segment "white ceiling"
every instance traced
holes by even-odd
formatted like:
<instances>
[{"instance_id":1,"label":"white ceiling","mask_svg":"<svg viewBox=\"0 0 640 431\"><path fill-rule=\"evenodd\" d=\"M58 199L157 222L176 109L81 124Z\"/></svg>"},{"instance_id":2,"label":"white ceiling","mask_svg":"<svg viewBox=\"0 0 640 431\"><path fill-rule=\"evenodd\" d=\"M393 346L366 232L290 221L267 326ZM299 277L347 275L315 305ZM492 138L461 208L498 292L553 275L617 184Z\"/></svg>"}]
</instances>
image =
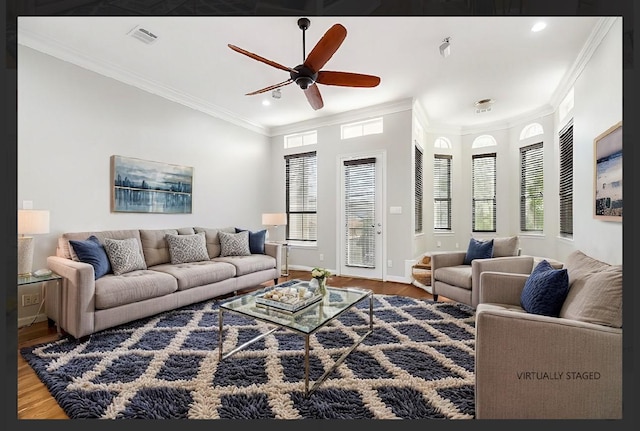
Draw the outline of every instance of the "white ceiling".
<instances>
[{"instance_id":1,"label":"white ceiling","mask_svg":"<svg viewBox=\"0 0 640 431\"><path fill-rule=\"evenodd\" d=\"M317 84L325 102L322 109L314 112L297 84L281 87L282 97L276 101L269 92L251 96L245 94L289 79L289 73L232 51L226 44L233 44L285 66L293 67L303 62L302 32L297 25L298 17L178 17L108 16L60 17L18 17L18 43L28 46L146 90L267 134L273 134L284 126L377 105L392 105L404 100L418 100L432 127L469 129L510 121L556 107L562 94L610 25L611 19L584 16L546 17L499 16L495 17L364 17L310 17L311 24L306 33L306 55L332 24L340 23L347 28L347 38L323 69L376 75L382 79L376 88L350 88ZM159 36L150 46L127 34L136 26L140 26ZM473 102L487 98L496 100L490 112L476 114ZM445 37L451 37L451 54L447 59L441 56L438 47ZM537 34L529 30L536 21L546 21L547 28ZM272 102L270 106L262 106L263 99Z\"/></svg>"}]
</instances>

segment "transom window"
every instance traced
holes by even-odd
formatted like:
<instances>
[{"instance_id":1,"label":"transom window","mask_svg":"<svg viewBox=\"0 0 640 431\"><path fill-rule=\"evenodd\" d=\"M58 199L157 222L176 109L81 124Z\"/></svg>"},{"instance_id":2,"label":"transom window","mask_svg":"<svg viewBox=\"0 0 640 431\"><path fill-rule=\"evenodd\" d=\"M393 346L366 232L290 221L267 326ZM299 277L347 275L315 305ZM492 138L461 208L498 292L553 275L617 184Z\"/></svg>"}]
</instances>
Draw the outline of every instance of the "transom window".
<instances>
[{"instance_id":1,"label":"transom window","mask_svg":"<svg viewBox=\"0 0 640 431\"><path fill-rule=\"evenodd\" d=\"M288 135L284 137L284 149L316 144L317 144L317 131L313 130L315 131L310 131L296 134Z\"/></svg>"},{"instance_id":2,"label":"transom window","mask_svg":"<svg viewBox=\"0 0 640 431\"><path fill-rule=\"evenodd\" d=\"M439 137L435 139L434 144L434 148L439 149L451 149L451 144L450 140L444 137Z\"/></svg>"},{"instance_id":3,"label":"transom window","mask_svg":"<svg viewBox=\"0 0 640 431\"><path fill-rule=\"evenodd\" d=\"M341 139L348 139L373 134L378 134L383 133L383 121L382 117L378 118L362 121L341 125Z\"/></svg>"},{"instance_id":4,"label":"transom window","mask_svg":"<svg viewBox=\"0 0 640 431\"><path fill-rule=\"evenodd\" d=\"M475 138L472 144L472 148L480 148L492 146L496 146L498 144L497 143L494 137L490 135L482 135Z\"/></svg>"},{"instance_id":5,"label":"transom window","mask_svg":"<svg viewBox=\"0 0 640 431\"><path fill-rule=\"evenodd\" d=\"M520 135L520 140L524 140L531 137L543 134L544 132L542 125L538 123L531 123L523 128Z\"/></svg>"}]
</instances>

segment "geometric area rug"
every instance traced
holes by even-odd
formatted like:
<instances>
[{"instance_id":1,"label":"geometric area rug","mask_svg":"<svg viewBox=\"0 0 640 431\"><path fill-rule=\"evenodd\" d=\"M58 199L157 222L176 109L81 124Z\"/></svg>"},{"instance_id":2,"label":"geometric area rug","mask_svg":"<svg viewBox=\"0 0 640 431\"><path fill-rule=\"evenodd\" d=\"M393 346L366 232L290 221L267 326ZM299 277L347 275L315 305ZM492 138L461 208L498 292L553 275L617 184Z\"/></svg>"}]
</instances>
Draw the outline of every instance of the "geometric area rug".
<instances>
[{"instance_id":1,"label":"geometric area rug","mask_svg":"<svg viewBox=\"0 0 640 431\"><path fill-rule=\"evenodd\" d=\"M218 358L218 300L209 300L95 333L82 342L71 337L21 349L21 354L70 418L147 419L474 419L474 310L462 304L375 294L373 331L307 398L304 394L304 336L281 328L219 363ZM310 382L317 380L368 327L369 301L364 300L310 337ZM224 332L225 352L273 327L236 313L225 313Z\"/></svg>"}]
</instances>

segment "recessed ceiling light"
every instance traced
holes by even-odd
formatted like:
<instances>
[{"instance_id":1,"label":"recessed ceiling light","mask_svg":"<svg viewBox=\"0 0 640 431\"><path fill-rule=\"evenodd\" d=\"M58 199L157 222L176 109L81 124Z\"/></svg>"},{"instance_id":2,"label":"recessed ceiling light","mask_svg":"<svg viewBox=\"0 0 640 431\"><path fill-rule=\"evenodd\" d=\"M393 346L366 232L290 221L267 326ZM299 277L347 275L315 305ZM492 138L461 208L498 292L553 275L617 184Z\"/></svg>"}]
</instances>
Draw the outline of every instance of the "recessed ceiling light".
<instances>
[{"instance_id":1,"label":"recessed ceiling light","mask_svg":"<svg viewBox=\"0 0 640 431\"><path fill-rule=\"evenodd\" d=\"M262 101L262 105L264 106L268 106L272 103L269 100L265 99Z\"/></svg>"},{"instance_id":2,"label":"recessed ceiling light","mask_svg":"<svg viewBox=\"0 0 640 431\"><path fill-rule=\"evenodd\" d=\"M537 22L536 25L535 23L531 29L532 32L538 32L546 28L546 23L542 22Z\"/></svg>"}]
</instances>

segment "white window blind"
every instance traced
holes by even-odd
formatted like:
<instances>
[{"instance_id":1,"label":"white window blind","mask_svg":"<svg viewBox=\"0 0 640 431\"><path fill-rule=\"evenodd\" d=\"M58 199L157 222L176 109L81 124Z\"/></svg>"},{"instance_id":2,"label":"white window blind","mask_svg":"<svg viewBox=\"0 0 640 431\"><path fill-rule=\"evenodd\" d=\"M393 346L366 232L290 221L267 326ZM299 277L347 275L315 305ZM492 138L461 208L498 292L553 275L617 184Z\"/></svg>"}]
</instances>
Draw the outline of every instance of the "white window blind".
<instances>
[{"instance_id":1,"label":"white window blind","mask_svg":"<svg viewBox=\"0 0 640 431\"><path fill-rule=\"evenodd\" d=\"M345 257L345 265L354 267L375 268L375 246L376 234L375 193L376 175L375 158L360 159L344 161L345 197L345 220L346 226Z\"/></svg>"},{"instance_id":2,"label":"white window blind","mask_svg":"<svg viewBox=\"0 0 640 431\"><path fill-rule=\"evenodd\" d=\"M414 190L415 194L414 229L415 233L423 233L423 151L415 144L414 158L415 156L414 165Z\"/></svg>"},{"instance_id":3,"label":"white window blind","mask_svg":"<svg viewBox=\"0 0 640 431\"><path fill-rule=\"evenodd\" d=\"M443 155L435 154L434 159L433 182L434 186L434 230L451 230L451 167L452 155Z\"/></svg>"},{"instance_id":4,"label":"white window blind","mask_svg":"<svg viewBox=\"0 0 640 431\"><path fill-rule=\"evenodd\" d=\"M566 126L559 132L560 154L560 170L559 177L560 181L559 188L559 208L560 236L573 237L573 120L572 118Z\"/></svg>"},{"instance_id":5,"label":"white window blind","mask_svg":"<svg viewBox=\"0 0 640 431\"><path fill-rule=\"evenodd\" d=\"M521 172L520 185L520 230L530 232L542 232L544 224L543 174L543 143L541 142L520 148L520 168Z\"/></svg>"},{"instance_id":6,"label":"white window blind","mask_svg":"<svg viewBox=\"0 0 640 431\"><path fill-rule=\"evenodd\" d=\"M303 153L285 156L286 168L286 210L288 219L286 233L287 240L306 241L317 241L317 161L316 152Z\"/></svg>"},{"instance_id":7,"label":"white window blind","mask_svg":"<svg viewBox=\"0 0 640 431\"><path fill-rule=\"evenodd\" d=\"M472 155L472 232L496 232L496 153L490 153L486 154Z\"/></svg>"}]
</instances>

